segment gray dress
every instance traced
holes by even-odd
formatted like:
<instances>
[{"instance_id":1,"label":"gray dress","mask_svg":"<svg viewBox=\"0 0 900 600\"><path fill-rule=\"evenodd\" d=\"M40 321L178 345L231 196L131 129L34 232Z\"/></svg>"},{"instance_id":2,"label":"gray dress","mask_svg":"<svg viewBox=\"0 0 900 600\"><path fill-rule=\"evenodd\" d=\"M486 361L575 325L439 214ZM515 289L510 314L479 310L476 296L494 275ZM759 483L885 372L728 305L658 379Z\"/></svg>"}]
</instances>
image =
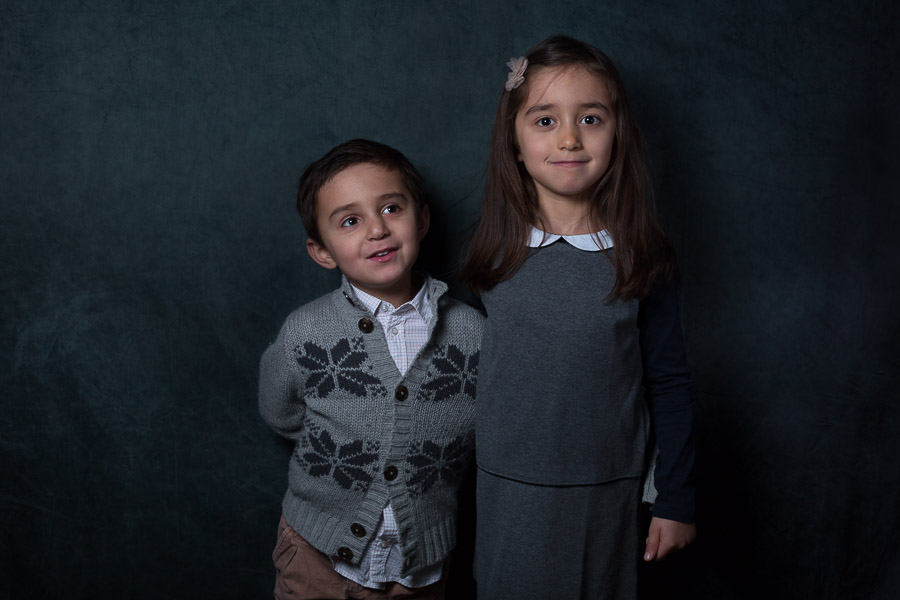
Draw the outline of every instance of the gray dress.
<instances>
[{"instance_id":1,"label":"gray dress","mask_svg":"<svg viewBox=\"0 0 900 600\"><path fill-rule=\"evenodd\" d=\"M482 347L476 405L476 452L479 469L477 493L476 576L480 598L486 600L517 599L636 598L639 554L637 513L650 424L642 383L642 361L637 320L638 301L603 301L616 281L613 268L605 253L580 250L561 240L533 251L517 274L483 294L482 299L488 314Z\"/></svg>"}]
</instances>

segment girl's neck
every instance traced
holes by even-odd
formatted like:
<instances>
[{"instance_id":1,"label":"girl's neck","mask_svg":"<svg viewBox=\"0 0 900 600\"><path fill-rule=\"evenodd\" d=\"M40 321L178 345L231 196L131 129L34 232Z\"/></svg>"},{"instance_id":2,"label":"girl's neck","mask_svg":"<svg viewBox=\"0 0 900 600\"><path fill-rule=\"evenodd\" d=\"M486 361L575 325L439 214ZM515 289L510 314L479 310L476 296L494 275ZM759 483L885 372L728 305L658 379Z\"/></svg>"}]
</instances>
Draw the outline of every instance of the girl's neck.
<instances>
[{"instance_id":1,"label":"girl's neck","mask_svg":"<svg viewBox=\"0 0 900 600\"><path fill-rule=\"evenodd\" d=\"M604 227L596 218L592 219L589 202L582 202L562 201L550 199L540 198L538 214L540 220L537 226L547 233L562 235L574 235L594 233L601 231Z\"/></svg>"}]
</instances>

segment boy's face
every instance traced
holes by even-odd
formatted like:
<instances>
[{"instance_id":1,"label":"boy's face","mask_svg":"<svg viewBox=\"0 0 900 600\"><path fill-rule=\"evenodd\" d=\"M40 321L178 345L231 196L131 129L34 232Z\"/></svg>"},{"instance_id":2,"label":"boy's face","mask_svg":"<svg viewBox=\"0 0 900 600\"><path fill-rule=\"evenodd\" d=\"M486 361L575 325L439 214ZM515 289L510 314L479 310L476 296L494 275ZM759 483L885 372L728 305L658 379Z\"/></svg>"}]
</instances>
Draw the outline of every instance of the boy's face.
<instances>
[{"instance_id":1,"label":"boy's face","mask_svg":"<svg viewBox=\"0 0 900 600\"><path fill-rule=\"evenodd\" d=\"M428 230L429 218L427 205L418 210L399 173L371 163L360 163L347 168L336 175L319 190L317 197L318 224L322 243L307 240L308 252L315 262L328 269L338 268L355 287L397 307L413 298L418 290L412 290L411 270L418 256L420 242Z\"/></svg>"}]
</instances>

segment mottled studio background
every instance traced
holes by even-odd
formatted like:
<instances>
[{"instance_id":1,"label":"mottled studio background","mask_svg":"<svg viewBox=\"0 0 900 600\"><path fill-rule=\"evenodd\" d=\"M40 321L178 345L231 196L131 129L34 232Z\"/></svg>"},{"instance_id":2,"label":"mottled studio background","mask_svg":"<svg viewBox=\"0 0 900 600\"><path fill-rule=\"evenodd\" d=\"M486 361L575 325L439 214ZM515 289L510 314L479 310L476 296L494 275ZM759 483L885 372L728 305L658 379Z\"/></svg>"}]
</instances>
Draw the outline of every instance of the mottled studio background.
<instances>
[{"instance_id":1,"label":"mottled studio background","mask_svg":"<svg viewBox=\"0 0 900 600\"><path fill-rule=\"evenodd\" d=\"M676 243L683 272L683 324L694 370L699 452L699 541L677 569L648 575L688 598L900 598L900 343L900 209L899 10L895 2L699 1L414 2L84 1L1 0L0 5L0 385L0 598L265 598L271 595L271 556L289 449L256 415L257 359L290 309L331 289L336 280L306 257L302 227L293 207L296 179L306 164L348 137L371 137L399 147L420 167L428 182L434 222L424 263L448 278L480 202L491 119L506 73L504 63L547 35L562 32L593 42L612 56L622 72L647 139L662 220Z\"/></svg>"}]
</instances>

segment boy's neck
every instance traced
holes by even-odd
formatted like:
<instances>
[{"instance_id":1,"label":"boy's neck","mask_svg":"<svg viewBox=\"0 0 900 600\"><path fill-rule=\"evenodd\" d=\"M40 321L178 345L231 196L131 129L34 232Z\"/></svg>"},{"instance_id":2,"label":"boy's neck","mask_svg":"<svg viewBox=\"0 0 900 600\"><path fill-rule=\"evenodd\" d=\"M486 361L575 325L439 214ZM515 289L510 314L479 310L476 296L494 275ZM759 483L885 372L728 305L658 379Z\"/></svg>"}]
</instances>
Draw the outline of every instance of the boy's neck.
<instances>
[{"instance_id":1,"label":"boy's neck","mask_svg":"<svg viewBox=\"0 0 900 600\"><path fill-rule=\"evenodd\" d=\"M404 280L389 288L369 289L358 286L351 281L351 283L355 289L360 290L371 296L376 298L382 302L386 302L397 308L410 301L416 296L421 289L425 279L423 274L415 272L411 272Z\"/></svg>"}]
</instances>

